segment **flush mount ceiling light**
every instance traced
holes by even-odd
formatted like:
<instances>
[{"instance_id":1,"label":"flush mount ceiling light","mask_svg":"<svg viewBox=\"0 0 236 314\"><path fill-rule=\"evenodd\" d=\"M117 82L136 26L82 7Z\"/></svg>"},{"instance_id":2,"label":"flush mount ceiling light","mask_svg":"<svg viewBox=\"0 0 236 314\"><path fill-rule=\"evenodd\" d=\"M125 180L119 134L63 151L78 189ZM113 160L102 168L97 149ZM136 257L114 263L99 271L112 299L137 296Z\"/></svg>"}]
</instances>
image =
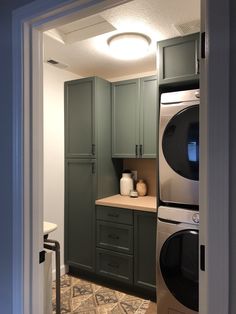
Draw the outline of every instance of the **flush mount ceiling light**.
<instances>
[{"instance_id":1,"label":"flush mount ceiling light","mask_svg":"<svg viewBox=\"0 0 236 314\"><path fill-rule=\"evenodd\" d=\"M112 52L112 54L115 58L125 60L132 60L141 58L147 55L151 41L151 39L147 36L143 34L139 33L122 33L113 36L109 38L107 42Z\"/></svg>"}]
</instances>

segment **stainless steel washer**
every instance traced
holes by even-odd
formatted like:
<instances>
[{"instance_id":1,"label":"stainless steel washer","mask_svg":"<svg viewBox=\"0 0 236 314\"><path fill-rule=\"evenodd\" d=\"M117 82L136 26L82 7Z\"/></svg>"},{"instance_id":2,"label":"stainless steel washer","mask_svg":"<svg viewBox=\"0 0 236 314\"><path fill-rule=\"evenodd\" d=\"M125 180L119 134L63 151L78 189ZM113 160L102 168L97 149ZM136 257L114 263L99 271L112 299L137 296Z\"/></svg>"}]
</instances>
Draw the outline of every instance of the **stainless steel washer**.
<instances>
[{"instance_id":1,"label":"stainless steel washer","mask_svg":"<svg viewBox=\"0 0 236 314\"><path fill-rule=\"evenodd\" d=\"M162 206L158 208L157 241L157 313L164 314L194 314L198 313L198 295L199 284L198 275L199 255L198 251L199 235L199 213L193 210L189 210L171 207L166 207Z\"/></svg>"},{"instance_id":2,"label":"stainless steel washer","mask_svg":"<svg viewBox=\"0 0 236 314\"><path fill-rule=\"evenodd\" d=\"M198 205L199 157L199 106L200 102L199 90L188 90L186 91L163 93L161 96L159 133L159 169L160 191L160 200L167 204Z\"/></svg>"}]
</instances>

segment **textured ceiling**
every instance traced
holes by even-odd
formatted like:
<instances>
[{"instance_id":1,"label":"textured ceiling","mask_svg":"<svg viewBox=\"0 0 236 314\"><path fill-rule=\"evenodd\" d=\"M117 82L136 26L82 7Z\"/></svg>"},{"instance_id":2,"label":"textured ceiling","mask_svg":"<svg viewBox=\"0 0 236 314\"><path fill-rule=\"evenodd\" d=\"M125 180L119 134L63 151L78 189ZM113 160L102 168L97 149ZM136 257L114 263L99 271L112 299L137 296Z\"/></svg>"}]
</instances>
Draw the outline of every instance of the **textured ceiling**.
<instances>
[{"instance_id":1,"label":"textured ceiling","mask_svg":"<svg viewBox=\"0 0 236 314\"><path fill-rule=\"evenodd\" d=\"M156 42L160 40L180 36L180 35L173 25L194 21L200 19L200 0L134 0L134 1L100 13L98 14L111 24L116 30L91 38L66 45L46 35L44 37L44 60L51 58L68 65L67 70L82 76L91 76L95 75L112 80L113 78L153 71L156 71ZM143 59L132 61L122 61L115 59L111 56L106 42L109 37L117 33L124 32L141 32L149 36L152 40L152 46L149 54Z\"/></svg>"}]
</instances>

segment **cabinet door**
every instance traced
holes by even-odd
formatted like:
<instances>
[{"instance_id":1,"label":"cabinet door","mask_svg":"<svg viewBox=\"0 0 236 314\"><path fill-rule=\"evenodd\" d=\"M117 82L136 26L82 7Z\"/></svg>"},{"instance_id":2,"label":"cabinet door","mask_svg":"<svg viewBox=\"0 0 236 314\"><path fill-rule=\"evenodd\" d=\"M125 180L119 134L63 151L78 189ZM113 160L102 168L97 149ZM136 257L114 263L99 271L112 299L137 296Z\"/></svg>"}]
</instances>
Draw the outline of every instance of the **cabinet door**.
<instances>
[{"instance_id":1,"label":"cabinet door","mask_svg":"<svg viewBox=\"0 0 236 314\"><path fill-rule=\"evenodd\" d=\"M134 79L136 80L132 80L117 82L112 84L112 125L112 157L133 158L137 157L138 152L139 136L138 132L139 116L139 79Z\"/></svg>"},{"instance_id":2,"label":"cabinet door","mask_svg":"<svg viewBox=\"0 0 236 314\"><path fill-rule=\"evenodd\" d=\"M134 283L133 282L133 257L132 255L124 254L98 248L96 250L96 270L97 274L101 275L107 278L111 278L116 280L130 284Z\"/></svg>"},{"instance_id":3,"label":"cabinet door","mask_svg":"<svg viewBox=\"0 0 236 314\"><path fill-rule=\"evenodd\" d=\"M66 161L66 179L65 202L65 260L66 264L91 271L94 271L95 263L94 259L95 249L95 219L94 214L95 212L94 185L95 187L94 160L70 159Z\"/></svg>"},{"instance_id":4,"label":"cabinet door","mask_svg":"<svg viewBox=\"0 0 236 314\"><path fill-rule=\"evenodd\" d=\"M121 252L128 254L133 254L133 227L128 225L112 223L108 222L101 221L97 221L96 228L97 226L97 234L96 238L97 246L102 248L111 250Z\"/></svg>"},{"instance_id":5,"label":"cabinet door","mask_svg":"<svg viewBox=\"0 0 236 314\"><path fill-rule=\"evenodd\" d=\"M134 284L139 287L147 289L151 291L155 292L156 286L155 281L156 283L156 229L157 219L155 213L135 212L134 221Z\"/></svg>"},{"instance_id":6,"label":"cabinet door","mask_svg":"<svg viewBox=\"0 0 236 314\"><path fill-rule=\"evenodd\" d=\"M183 82L194 82L199 80L199 33L190 35L171 39L163 41L158 43L159 65L159 84L177 84Z\"/></svg>"},{"instance_id":7,"label":"cabinet door","mask_svg":"<svg viewBox=\"0 0 236 314\"><path fill-rule=\"evenodd\" d=\"M158 100L157 76L152 76L150 77L146 77L141 79L141 92L140 115L140 144L139 151L140 157L145 158L156 158L156 146L157 136L156 138L157 130L157 114Z\"/></svg>"},{"instance_id":8,"label":"cabinet door","mask_svg":"<svg viewBox=\"0 0 236 314\"><path fill-rule=\"evenodd\" d=\"M69 158L73 157L78 158L90 158L94 157L94 140L95 136L94 119L94 78L87 78L85 79L75 80L65 83L65 147L66 157Z\"/></svg>"}]
</instances>

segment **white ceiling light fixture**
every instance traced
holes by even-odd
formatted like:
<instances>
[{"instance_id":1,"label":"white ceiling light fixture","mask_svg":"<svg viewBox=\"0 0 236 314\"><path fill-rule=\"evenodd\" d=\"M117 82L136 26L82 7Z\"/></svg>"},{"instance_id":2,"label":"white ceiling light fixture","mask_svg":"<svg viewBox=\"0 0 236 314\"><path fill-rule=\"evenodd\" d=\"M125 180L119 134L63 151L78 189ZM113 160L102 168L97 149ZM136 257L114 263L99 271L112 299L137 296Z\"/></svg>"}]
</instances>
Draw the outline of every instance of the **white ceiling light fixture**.
<instances>
[{"instance_id":1,"label":"white ceiling light fixture","mask_svg":"<svg viewBox=\"0 0 236 314\"><path fill-rule=\"evenodd\" d=\"M123 33L117 34L109 38L107 42L109 47L112 52L112 54L115 58L123 60L132 60L139 59L144 57L148 54L150 45L151 43L151 39L147 36L143 34L139 33L131 32L127 32L129 33Z\"/></svg>"}]
</instances>

